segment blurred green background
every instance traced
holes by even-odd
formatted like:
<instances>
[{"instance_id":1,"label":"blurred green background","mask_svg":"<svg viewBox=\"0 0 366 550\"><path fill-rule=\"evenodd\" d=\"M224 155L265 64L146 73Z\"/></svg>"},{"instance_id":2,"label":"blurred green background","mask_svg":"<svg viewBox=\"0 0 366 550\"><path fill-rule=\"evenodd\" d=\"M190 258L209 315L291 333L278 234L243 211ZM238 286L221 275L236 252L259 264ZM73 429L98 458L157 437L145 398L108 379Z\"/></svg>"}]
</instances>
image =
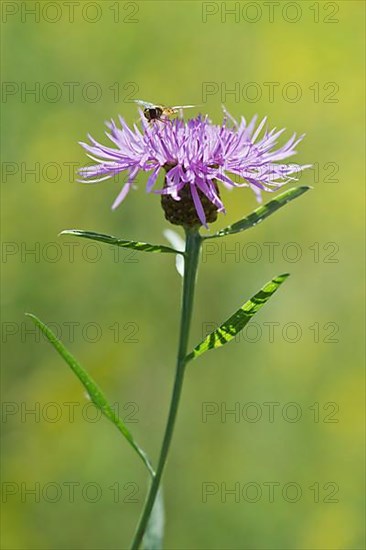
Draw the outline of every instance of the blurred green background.
<instances>
[{"instance_id":1,"label":"blurred green background","mask_svg":"<svg viewBox=\"0 0 366 550\"><path fill-rule=\"evenodd\" d=\"M167 228L157 196L144 193L144 177L117 212L109 210L122 180L87 186L75 182L74 168L87 158L78 143L88 133L105 142L103 121L122 114L131 124L137 116L133 98L173 104L195 103L216 122L221 122L221 102L236 116L269 115L270 125L306 134L295 161L315 164L300 180L314 189L250 232L221 242L213 254L206 250L200 270L191 339L192 345L201 339L208 324L222 321L274 275L289 271L291 276L239 342L205 355L188 369L179 419L164 481L167 514L166 549L363 549L363 318L360 306L363 294L363 89L364 3L360 1L276 3L272 18L268 2L226 2L237 14L225 14L225 2L75 2L73 18L65 2L3 2L3 111L1 128L3 141L3 360L2 481L3 485L2 544L4 549L127 549L140 512L147 487L143 465L107 420L89 421L94 417L78 381L23 315L30 310L52 325L67 346L98 381L154 461L158 455L170 396L177 340L181 280L175 270L173 257L122 252L117 259L110 248L57 236L64 228L83 228L154 243L166 242L162 232ZM228 210L213 227L226 226L257 206L253 194L245 189L223 194ZM215 413L202 420L207 402ZM270 341L268 323L275 323L274 340ZM240 416L225 415L225 408L239 410ZM269 82L275 82L274 97L269 97ZM266 243L276 243L273 258ZM268 402L274 404L274 417L270 419ZM269 498L269 483L274 483L274 498ZM224 494L235 486L240 495ZM213 494L205 498L207 482ZM236 88L241 97L226 92Z\"/></svg>"}]
</instances>

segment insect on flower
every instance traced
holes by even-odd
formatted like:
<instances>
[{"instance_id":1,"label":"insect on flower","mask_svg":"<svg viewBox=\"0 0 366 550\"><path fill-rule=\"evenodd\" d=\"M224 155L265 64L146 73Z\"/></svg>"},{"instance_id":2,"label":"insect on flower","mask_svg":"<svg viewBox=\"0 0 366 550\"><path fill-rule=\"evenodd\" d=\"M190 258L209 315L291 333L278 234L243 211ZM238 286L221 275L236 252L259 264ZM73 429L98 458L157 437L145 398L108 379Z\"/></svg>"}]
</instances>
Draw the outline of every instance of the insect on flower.
<instances>
[{"instance_id":1,"label":"insect on flower","mask_svg":"<svg viewBox=\"0 0 366 550\"><path fill-rule=\"evenodd\" d=\"M107 136L114 146L103 145L89 135L90 143L81 142L88 155L96 163L80 169L80 181L87 183L96 183L115 177L118 173L127 171L129 175L113 204L113 210L119 206L132 188L139 172L146 172L150 174L146 184L146 191L161 194L165 214L168 201L175 218L178 211L185 217L193 212L196 224L206 225L213 222L207 208L212 208L214 212L226 212L220 193L220 187L235 188L251 187L260 203L262 192L273 192L288 183L297 180L301 171L312 166L307 164L284 163L284 160L295 155L297 146L305 136L293 134L282 144L277 143L285 129L268 128L266 116L258 125L257 116L248 121L243 117L237 122L225 109L222 124L214 125L207 116L200 115L187 121L178 117L160 126L149 121L164 120L163 108L150 104L142 118L142 130L135 125L131 129L120 115L118 125L112 120L107 123ZM164 175L164 183L156 188L161 171Z\"/></svg>"},{"instance_id":2,"label":"insect on flower","mask_svg":"<svg viewBox=\"0 0 366 550\"><path fill-rule=\"evenodd\" d=\"M181 109L192 108L196 107L196 105L173 106L174 107L165 106L139 100L135 100L135 102L143 107L143 113L148 122L154 122L156 121L165 122L172 116L178 113Z\"/></svg>"}]
</instances>

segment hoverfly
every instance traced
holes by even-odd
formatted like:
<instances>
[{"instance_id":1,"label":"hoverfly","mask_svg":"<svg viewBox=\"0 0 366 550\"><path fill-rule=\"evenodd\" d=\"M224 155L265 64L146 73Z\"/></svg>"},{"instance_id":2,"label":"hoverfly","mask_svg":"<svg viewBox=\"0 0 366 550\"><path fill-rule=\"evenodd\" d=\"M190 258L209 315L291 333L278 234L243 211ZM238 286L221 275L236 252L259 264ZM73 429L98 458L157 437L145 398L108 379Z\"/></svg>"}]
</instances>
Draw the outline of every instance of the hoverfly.
<instances>
[{"instance_id":1,"label":"hoverfly","mask_svg":"<svg viewBox=\"0 0 366 550\"><path fill-rule=\"evenodd\" d=\"M169 106L158 105L140 100L135 100L135 102L143 107L143 113L148 122L154 122L156 121L165 122L172 116L178 113L181 109L192 108L196 107L196 105L190 105L167 107Z\"/></svg>"}]
</instances>

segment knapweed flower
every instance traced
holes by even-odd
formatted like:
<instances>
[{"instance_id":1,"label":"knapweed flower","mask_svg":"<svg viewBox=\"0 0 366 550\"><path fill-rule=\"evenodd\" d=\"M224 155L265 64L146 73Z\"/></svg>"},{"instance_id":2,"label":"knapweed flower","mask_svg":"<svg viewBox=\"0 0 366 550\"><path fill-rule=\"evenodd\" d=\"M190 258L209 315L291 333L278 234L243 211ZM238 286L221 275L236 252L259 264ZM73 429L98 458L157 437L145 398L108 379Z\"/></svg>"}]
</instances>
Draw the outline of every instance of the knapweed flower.
<instances>
[{"instance_id":1,"label":"knapweed flower","mask_svg":"<svg viewBox=\"0 0 366 550\"><path fill-rule=\"evenodd\" d=\"M141 112L141 131L135 123L131 129L121 116L119 128L113 120L107 124L109 131L105 133L113 143L113 147L104 146L89 136L90 144L81 142L88 155L96 164L80 169L81 182L97 183L112 177L121 172L128 171L128 178L113 204L113 209L119 206L130 190L139 172L150 172L146 187L147 191L161 194L165 215L172 223L191 226L204 225L215 220L218 212L226 212L220 196L218 182L228 188L250 187L261 202L261 191L273 191L292 180L297 180L296 174L311 165L283 164L284 160L294 155L296 146L303 139L295 134L282 146L277 146L277 140L285 130L268 130L265 117L257 127L256 115L248 124L243 116L239 123L225 111L222 125L215 125L206 117L201 116L185 121L179 118L151 123L146 122ZM157 179L162 168L165 172L164 184L157 190Z\"/></svg>"}]
</instances>

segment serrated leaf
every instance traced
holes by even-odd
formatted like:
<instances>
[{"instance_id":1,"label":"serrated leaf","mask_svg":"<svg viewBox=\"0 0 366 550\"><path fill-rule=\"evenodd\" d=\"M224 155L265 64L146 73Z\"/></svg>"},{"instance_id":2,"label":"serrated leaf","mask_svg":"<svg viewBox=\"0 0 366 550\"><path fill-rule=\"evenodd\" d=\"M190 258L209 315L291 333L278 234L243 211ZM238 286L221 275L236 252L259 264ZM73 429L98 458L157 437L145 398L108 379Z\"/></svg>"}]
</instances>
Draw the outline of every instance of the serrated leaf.
<instances>
[{"instance_id":1,"label":"serrated leaf","mask_svg":"<svg viewBox=\"0 0 366 550\"><path fill-rule=\"evenodd\" d=\"M131 433L122 420L118 417L102 391L94 380L66 348L63 344L47 326L39 318L32 314L26 312L26 315L36 324L52 345L70 367L83 385L95 406L101 410L105 417L111 421L124 436L143 461L153 477L154 471L146 454L139 446L134 439Z\"/></svg>"},{"instance_id":2,"label":"serrated leaf","mask_svg":"<svg viewBox=\"0 0 366 550\"><path fill-rule=\"evenodd\" d=\"M143 538L142 545L143 550L162 550L163 546L164 528L165 519L164 508L163 496L162 492L162 488L160 487L156 497L155 501L147 527L146 531Z\"/></svg>"},{"instance_id":3,"label":"serrated leaf","mask_svg":"<svg viewBox=\"0 0 366 550\"><path fill-rule=\"evenodd\" d=\"M311 188L307 186L301 186L292 188L278 196L266 204L260 207L244 218L227 227L220 230L216 233L212 235L203 236L204 239L216 238L238 233L250 228L256 225L265 219L291 201L299 197Z\"/></svg>"},{"instance_id":4,"label":"serrated leaf","mask_svg":"<svg viewBox=\"0 0 366 550\"><path fill-rule=\"evenodd\" d=\"M154 245L143 242L132 241L119 239L118 237L90 231L78 230L72 229L74 230L65 230L60 233L60 235L71 235L109 244L125 248L133 249L137 251L148 252L181 254L183 253L179 251L164 245Z\"/></svg>"},{"instance_id":5,"label":"serrated leaf","mask_svg":"<svg viewBox=\"0 0 366 550\"><path fill-rule=\"evenodd\" d=\"M269 282L257 293L239 309L217 329L211 333L198 345L194 349L186 358L187 362L201 355L208 350L220 347L229 342L248 324L251 319L276 291L290 274L283 274L273 279Z\"/></svg>"}]
</instances>

